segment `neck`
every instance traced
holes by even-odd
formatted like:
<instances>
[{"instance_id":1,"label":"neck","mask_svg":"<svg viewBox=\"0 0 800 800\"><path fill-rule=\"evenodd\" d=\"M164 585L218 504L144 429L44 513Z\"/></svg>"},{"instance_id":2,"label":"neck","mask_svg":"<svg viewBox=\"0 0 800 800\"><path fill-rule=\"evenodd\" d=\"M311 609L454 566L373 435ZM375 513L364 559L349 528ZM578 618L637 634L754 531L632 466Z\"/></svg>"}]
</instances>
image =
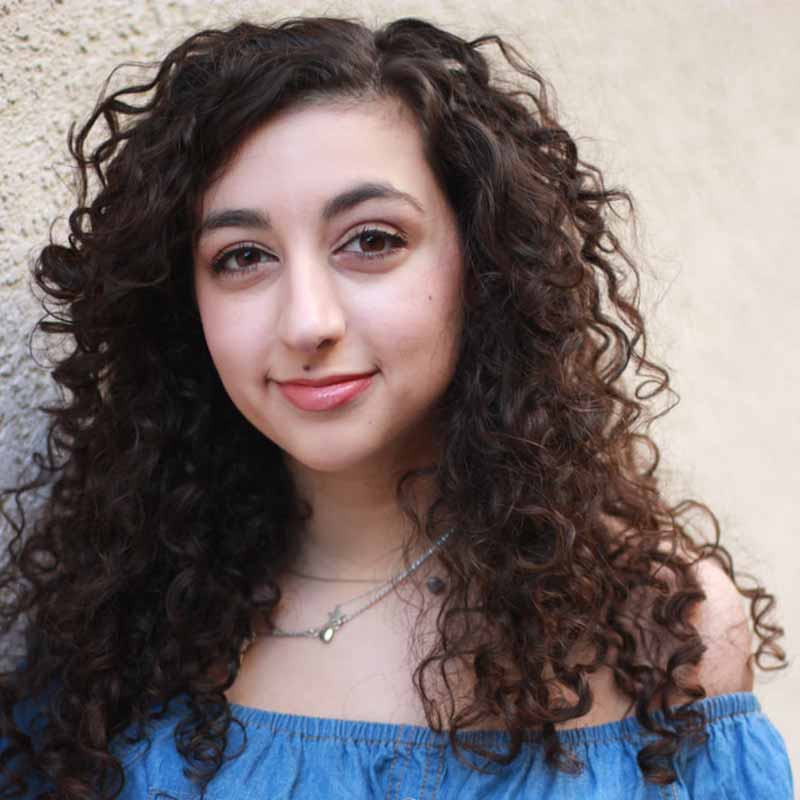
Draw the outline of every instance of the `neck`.
<instances>
[{"instance_id":1,"label":"neck","mask_svg":"<svg viewBox=\"0 0 800 800\"><path fill-rule=\"evenodd\" d=\"M413 523L399 508L395 495L395 488L400 472L370 468L355 469L345 472L328 473L310 470L295 462L290 462L289 467L301 498L310 504L312 514L299 532L299 555L292 567L295 571L332 579L385 580L404 568L403 549L414 534ZM417 515L423 520L432 496L432 482L428 475L415 482L409 498ZM409 551L410 559L414 558L427 548L427 544L420 544Z\"/></svg>"}]
</instances>

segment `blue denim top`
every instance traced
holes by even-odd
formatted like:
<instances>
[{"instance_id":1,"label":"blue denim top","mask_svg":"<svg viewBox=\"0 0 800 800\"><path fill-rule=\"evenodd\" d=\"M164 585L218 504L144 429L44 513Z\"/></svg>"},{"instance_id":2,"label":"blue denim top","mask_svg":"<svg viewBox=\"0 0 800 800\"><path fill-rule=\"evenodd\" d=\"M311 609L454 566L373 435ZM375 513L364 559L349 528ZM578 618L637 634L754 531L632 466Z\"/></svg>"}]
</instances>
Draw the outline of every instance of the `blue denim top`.
<instances>
[{"instance_id":1,"label":"blue denim top","mask_svg":"<svg viewBox=\"0 0 800 800\"><path fill-rule=\"evenodd\" d=\"M460 763L448 745L447 735L422 726L299 716L230 704L232 715L242 723L247 735L246 747L241 727L235 723L229 728L226 761L206 788L208 800L334 800L341 799L432 800L442 798L509 800L517 798L663 800L793 800L793 778L785 742L750 691L708 697L693 704L707 717L708 742L690 749L684 744L673 762L679 780L665 787L645 782L636 761L637 752L654 737L632 717L595 726L556 731L558 737L586 766L577 776L547 768L541 743L526 740L517 759L507 766L491 765L488 774L481 774ZM173 737L176 722L186 710L186 694L174 699L163 718L150 722L151 745L146 739L133 745L112 741L112 749L123 763L127 782L119 800L155 800L168 797L184 800L201 797L199 790L182 772L188 766L176 749ZM465 731L458 736L497 751L510 740L504 731ZM464 750L465 758L486 768L487 762ZM666 723L662 712L653 712L659 723Z\"/></svg>"}]
</instances>

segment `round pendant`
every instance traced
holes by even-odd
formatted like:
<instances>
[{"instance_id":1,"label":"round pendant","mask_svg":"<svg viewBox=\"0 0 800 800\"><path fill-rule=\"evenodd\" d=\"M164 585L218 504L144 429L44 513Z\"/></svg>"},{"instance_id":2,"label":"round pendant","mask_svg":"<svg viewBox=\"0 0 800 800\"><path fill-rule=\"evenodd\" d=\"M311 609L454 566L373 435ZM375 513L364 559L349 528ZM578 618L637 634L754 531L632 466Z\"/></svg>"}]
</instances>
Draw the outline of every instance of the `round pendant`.
<instances>
[{"instance_id":1,"label":"round pendant","mask_svg":"<svg viewBox=\"0 0 800 800\"><path fill-rule=\"evenodd\" d=\"M332 626L328 626L320 632L319 637L324 643L329 643L332 639L336 629Z\"/></svg>"},{"instance_id":2,"label":"round pendant","mask_svg":"<svg viewBox=\"0 0 800 800\"><path fill-rule=\"evenodd\" d=\"M445 588L445 584L443 580L437 576L433 576L427 579L426 585L429 591L433 594L440 594Z\"/></svg>"}]
</instances>

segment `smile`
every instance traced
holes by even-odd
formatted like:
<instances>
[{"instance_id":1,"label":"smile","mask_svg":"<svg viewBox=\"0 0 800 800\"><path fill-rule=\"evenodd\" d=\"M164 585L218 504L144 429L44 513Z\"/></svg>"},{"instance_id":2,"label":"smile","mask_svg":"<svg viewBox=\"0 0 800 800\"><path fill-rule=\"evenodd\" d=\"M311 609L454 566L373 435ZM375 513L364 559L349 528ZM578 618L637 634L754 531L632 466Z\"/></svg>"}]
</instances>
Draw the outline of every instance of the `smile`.
<instances>
[{"instance_id":1,"label":"smile","mask_svg":"<svg viewBox=\"0 0 800 800\"><path fill-rule=\"evenodd\" d=\"M279 383L278 386L282 393L293 405L302 410L309 411L326 411L344 405L365 391L372 382L374 374L351 380L320 386L312 386L293 383Z\"/></svg>"}]
</instances>

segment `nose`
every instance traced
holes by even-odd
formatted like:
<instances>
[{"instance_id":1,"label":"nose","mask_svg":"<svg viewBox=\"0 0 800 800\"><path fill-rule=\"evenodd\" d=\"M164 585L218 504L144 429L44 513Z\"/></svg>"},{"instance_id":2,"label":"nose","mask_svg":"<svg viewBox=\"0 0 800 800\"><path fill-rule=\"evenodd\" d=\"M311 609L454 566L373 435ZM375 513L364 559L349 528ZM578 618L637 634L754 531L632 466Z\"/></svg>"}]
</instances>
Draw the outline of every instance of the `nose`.
<instances>
[{"instance_id":1,"label":"nose","mask_svg":"<svg viewBox=\"0 0 800 800\"><path fill-rule=\"evenodd\" d=\"M308 256L288 264L284 272L282 306L279 319L279 334L287 348L308 354L315 352L320 343L325 340L334 343L343 337L346 327L346 316L337 287L334 282L331 268L324 259Z\"/></svg>"}]
</instances>

